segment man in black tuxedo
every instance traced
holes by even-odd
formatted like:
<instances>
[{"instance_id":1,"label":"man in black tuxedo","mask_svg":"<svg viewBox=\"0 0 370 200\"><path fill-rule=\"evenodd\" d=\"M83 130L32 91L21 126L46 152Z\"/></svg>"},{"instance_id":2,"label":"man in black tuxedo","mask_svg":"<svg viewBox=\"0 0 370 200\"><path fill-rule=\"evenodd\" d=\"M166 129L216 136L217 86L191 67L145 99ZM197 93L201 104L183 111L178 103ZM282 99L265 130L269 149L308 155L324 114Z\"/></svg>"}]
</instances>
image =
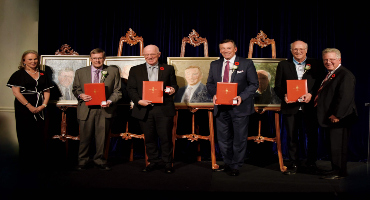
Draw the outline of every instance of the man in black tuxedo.
<instances>
[{"instance_id":1,"label":"man in black tuxedo","mask_svg":"<svg viewBox=\"0 0 370 200\"><path fill-rule=\"evenodd\" d=\"M237 56L236 57L237 48L235 42L231 40L224 40L219 44L220 52L224 58L214 61L210 64L210 68L206 86L209 94L213 97L214 109L214 115L216 119L217 138L220 149L225 165L216 171L221 171L230 172L231 176L239 176L239 169L243 166L247 145L249 116L254 113L254 95L259 86L256 70L253 61ZM233 99L237 101L237 105L217 105L215 102L217 98L216 94L217 88L217 82L223 82L238 83L237 90L237 96Z\"/></svg>"},{"instance_id":2,"label":"man in black tuxedo","mask_svg":"<svg viewBox=\"0 0 370 200\"><path fill-rule=\"evenodd\" d=\"M158 60L161 54L158 47L154 45L149 45L144 48L143 53L146 63L132 67L129 73L127 88L129 96L134 104L132 112L132 117L139 119L139 122L145 137L146 152L150 163L143 171L148 172L158 168L162 164L158 154L158 138L159 136L162 152L162 160L165 164L165 173L173 173L172 162L172 155L173 151L172 138L173 118L175 114L175 108L173 99L173 95L178 89L174 67L169 65L159 64ZM163 103L152 103L148 100L142 99L143 87L143 81L163 81L165 89L168 85L171 90L167 93L163 92Z\"/></svg>"},{"instance_id":3,"label":"man in black tuxedo","mask_svg":"<svg viewBox=\"0 0 370 200\"><path fill-rule=\"evenodd\" d=\"M328 133L330 140L330 146L332 170L328 175L322 178L329 179L339 179L347 175L347 151L349 132L351 126L357 118L357 112L354 98L355 92L355 83L356 81L354 75L347 69L341 65L341 54L339 50L332 48L328 48L323 51L323 61L325 66L329 72L326 77L322 82L321 86L314 101L317 106L317 115L320 126L325 127L326 134Z\"/></svg>"},{"instance_id":4,"label":"man in black tuxedo","mask_svg":"<svg viewBox=\"0 0 370 200\"><path fill-rule=\"evenodd\" d=\"M306 57L308 46L304 41L296 41L291 44L291 51L293 55L293 59L285 60L280 62L277 67L275 82L275 92L281 100L281 109L288 137L288 141L289 155L292 163L284 174L288 175L295 174L300 163L299 159L298 142L299 135L305 128L308 140L307 149L307 159L306 166L313 172L317 172L316 162L317 158L318 130L318 126L316 114L314 107L313 99L315 96L325 75L325 69L322 63L314 59L308 58ZM289 102L286 97L287 93L287 80L300 80L303 79L307 79L307 85L308 93L302 96L298 102ZM302 128L302 124L306 125Z\"/></svg>"}]
</instances>

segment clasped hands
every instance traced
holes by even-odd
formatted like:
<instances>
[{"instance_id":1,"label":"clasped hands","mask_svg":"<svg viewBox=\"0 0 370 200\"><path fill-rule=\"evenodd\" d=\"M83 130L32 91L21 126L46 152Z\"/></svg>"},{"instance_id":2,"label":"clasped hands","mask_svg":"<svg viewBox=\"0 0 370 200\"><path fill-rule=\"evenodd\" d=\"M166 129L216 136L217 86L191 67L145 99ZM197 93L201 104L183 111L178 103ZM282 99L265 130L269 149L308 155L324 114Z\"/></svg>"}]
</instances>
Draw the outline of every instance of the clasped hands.
<instances>
[{"instance_id":1,"label":"clasped hands","mask_svg":"<svg viewBox=\"0 0 370 200\"><path fill-rule=\"evenodd\" d=\"M27 104L27 106L26 106L29 110L31 113L36 114L42 111L45 107L46 106L42 105L37 107L32 106L31 104Z\"/></svg>"},{"instance_id":2,"label":"clasped hands","mask_svg":"<svg viewBox=\"0 0 370 200\"><path fill-rule=\"evenodd\" d=\"M153 101L145 100L140 100L139 99L138 104L145 107L146 106L150 105L152 102ZM173 87L169 87L170 91L166 94L173 95L175 93L175 89Z\"/></svg>"},{"instance_id":3,"label":"clasped hands","mask_svg":"<svg viewBox=\"0 0 370 200\"><path fill-rule=\"evenodd\" d=\"M83 93L81 94L80 94L79 98L86 102L89 101L93 100L91 99L93 98L89 95L87 95ZM113 101L107 100L106 103L107 104L103 107L109 107L112 102Z\"/></svg>"}]
</instances>

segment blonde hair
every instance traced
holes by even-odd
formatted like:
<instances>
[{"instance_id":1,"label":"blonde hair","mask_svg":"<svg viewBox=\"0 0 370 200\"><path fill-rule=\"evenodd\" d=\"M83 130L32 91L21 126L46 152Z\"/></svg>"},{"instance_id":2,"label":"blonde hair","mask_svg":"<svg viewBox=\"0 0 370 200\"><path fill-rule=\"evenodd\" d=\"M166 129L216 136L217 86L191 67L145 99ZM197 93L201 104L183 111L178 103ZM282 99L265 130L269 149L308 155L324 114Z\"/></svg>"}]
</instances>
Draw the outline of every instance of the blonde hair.
<instances>
[{"instance_id":1,"label":"blonde hair","mask_svg":"<svg viewBox=\"0 0 370 200\"><path fill-rule=\"evenodd\" d=\"M337 58L341 58L341 53L338 49L334 48L327 48L322 51L322 56L323 56L328 53L335 53Z\"/></svg>"},{"instance_id":2,"label":"blonde hair","mask_svg":"<svg viewBox=\"0 0 370 200\"><path fill-rule=\"evenodd\" d=\"M39 62L39 55L37 51L33 50L29 50L25 51L22 55L21 60L19 64L18 69L23 69L25 68L24 59L26 55L30 54L34 54L38 57L37 58ZM37 69L40 69L40 64L38 61L37 65Z\"/></svg>"}]
</instances>

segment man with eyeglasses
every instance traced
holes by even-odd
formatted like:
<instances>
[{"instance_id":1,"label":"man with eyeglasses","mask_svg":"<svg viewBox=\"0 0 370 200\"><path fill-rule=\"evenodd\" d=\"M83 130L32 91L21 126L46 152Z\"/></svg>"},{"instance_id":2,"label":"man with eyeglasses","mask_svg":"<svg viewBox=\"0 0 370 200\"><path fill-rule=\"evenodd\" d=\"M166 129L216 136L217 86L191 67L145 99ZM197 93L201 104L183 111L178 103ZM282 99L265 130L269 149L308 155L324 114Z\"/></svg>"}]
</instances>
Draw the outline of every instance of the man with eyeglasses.
<instances>
[{"instance_id":1,"label":"man with eyeglasses","mask_svg":"<svg viewBox=\"0 0 370 200\"><path fill-rule=\"evenodd\" d=\"M348 69L341 65L341 54L338 49L328 48L322 52L324 64L328 71L326 78L322 82L320 87L314 100L317 111L318 120L320 125L325 128L325 130L329 137L332 170L327 175L321 178L328 179L341 179L347 175L347 162L348 140L350 128L357 118L357 111L354 98L355 94L355 85L356 81L354 76Z\"/></svg>"},{"instance_id":2,"label":"man with eyeglasses","mask_svg":"<svg viewBox=\"0 0 370 200\"><path fill-rule=\"evenodd\" d=\"M174 66L163 64L159 64L158 60L161 54L158 47L154 45L148 45L143 49L143 53L146 63L132 67L130 70L127 85L128 94L134 105L132 112L132 116L138 119L145 137L146 152L150 163L142 172L148 172L165 167L165 173L173 173L172 161L173 163L172 154L173 150L172 139L173 118L175 115L175 108L173 96L178 89ZM163 92L163 103L153 103L150 101L142 98L143 88L143 81L163 81L163 87L169 86L169 92ZM159 157L158 138L160 139L161 151L161 158Z\"/></svg>"},{"instance_id":3,"label":"man with eyeglasses","mask_svg":"<svg viewBox=\"0 0 370 200\"><path fill-rule=\"evenodd\" d=\"M309 173L319 173L316 164L317 156L318 134L318 124L313 100L320 86L321 82L325 76L325 69L322 63L315 59L307 58L306 53L307 55L308 46L305 42L298 40L291 44L292 59L282 61L278 64L275 79L275 91L281 100L281 111L283 115L283 120L286 128L289 152L291 163L283 174L290 175L296 174L297 170L301 163L300 162L299 152L305 152L305 146L299 146L299 144L303 144L303 142L299 142L302 138L304 131L307 135L307 158L306 165ZM288 101L286 96L287 94L287 80L300 80L303 79L307 79L307 83L308 93L304 95L296 102Z\"/></svg>"},{"instance_id":4,"label":"man with eyeglasses","mask_svg":"<svg viewBox=\"0 0 370 200\"><path fill-rule=\"evenodd\" d=\"M98 168L102 170L112 170L107 164L107 161L104 157L104 148L107 134L109 134L110 127L112 119L116 114L117 102L122 97L121 88L121 79L118 67L104 65L105 53L102 49L97 48L91 51L90 54L91 66L89 66L76 70L74 79L72 92L78 101L77 114L80 130L80 141L77 170L86 170L90 159L89 150L94 137L95 138L96 152L93 158L93 161ZM100 106L88 106L84 103L92 100L92 96L85 94L84 83L105 83L105 93L107 101L106 107Z\"/></svg>"}]
</instances>

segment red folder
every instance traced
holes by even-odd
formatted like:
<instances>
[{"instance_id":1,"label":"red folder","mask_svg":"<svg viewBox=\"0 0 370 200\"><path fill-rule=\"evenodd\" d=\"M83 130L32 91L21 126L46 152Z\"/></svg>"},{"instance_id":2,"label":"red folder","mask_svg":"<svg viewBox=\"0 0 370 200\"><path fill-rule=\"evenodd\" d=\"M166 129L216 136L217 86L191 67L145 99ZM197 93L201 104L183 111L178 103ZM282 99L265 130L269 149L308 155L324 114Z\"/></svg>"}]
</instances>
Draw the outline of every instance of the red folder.
<instances>
[{"instance_id":1,"label":"red folder","mask_svg":"<svg viewBox=\"0 0 370 200\"><path fill-rule=\"evenodd\" d=\"M217 97L216 104L227 105L235 105L233 102L233 97L234 99L237 95L237 88L238 84L236 83L229 83L217 82L217 86L216 97Z\"/></svg>"},{"instance_id":2,"label":"red folder","mask_svg":"<svg viewBox=\"0 0 370 200\"><path fill-rule=\"evenodd\" d=\"M143 94L142 96L143 100L148 100L153 102L151 103L163 103L163 81L143 81Z\"/></svg>"},{"instance_id":3,"label":"red folder","mask_svg":"<svg viewBox=\"0 0 370 200\"><path fill-rule=\"evenodd\" d=\"M103 83L86 83L85 85L84 83L84 88L85 94L91 96L92 98L93 99L85 103L85 105L89 106L92 105L101 105L102 101L106 101L105 90L105 84Z\"/></svg>"},{"instance_id":4,"label":"red folder","mask_svg":"<svg viewBox=\"0 0 370 200\"><path fill-rule=\"evenodd\" d=\"M296 101L303 95L308 93L307 84L307 79L303 79L301 80L287 80L287 97L288 101Z\"/></svg>"}]
</instances>

